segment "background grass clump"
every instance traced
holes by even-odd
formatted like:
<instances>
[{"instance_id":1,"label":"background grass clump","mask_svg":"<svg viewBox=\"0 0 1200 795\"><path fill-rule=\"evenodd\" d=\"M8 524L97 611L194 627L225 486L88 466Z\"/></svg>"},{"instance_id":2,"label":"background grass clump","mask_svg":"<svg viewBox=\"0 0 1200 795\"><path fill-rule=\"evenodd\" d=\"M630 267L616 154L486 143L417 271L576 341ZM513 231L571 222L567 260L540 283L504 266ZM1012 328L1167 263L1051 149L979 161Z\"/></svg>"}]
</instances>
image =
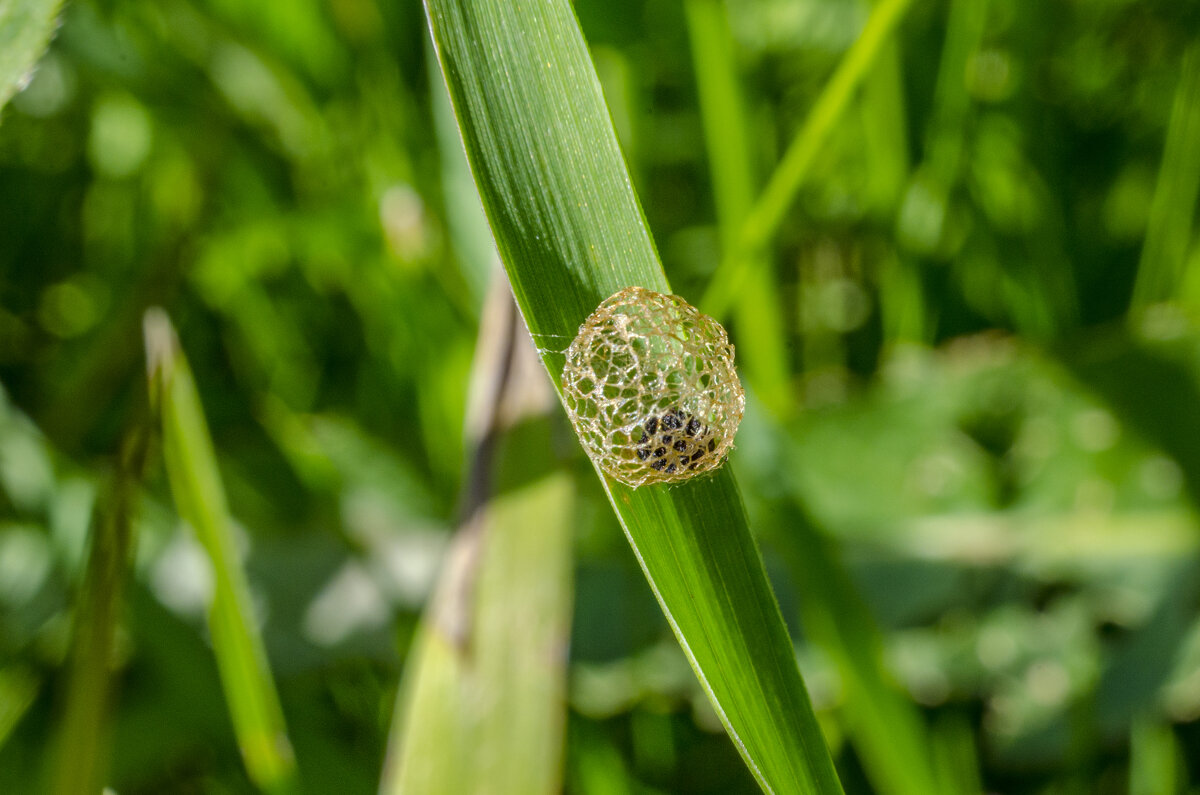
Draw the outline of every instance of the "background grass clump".
<instances>
[{"instance_id":1,"label":"background grass clump","mask_svg":"<svg viewBox=\"0 0 1200 795\"><path fill-rule=\"evenodd\" d=\"M57 4L24 0L0 9L0 39L22 42L1 65L0 97L19 87L0 116L0 792L107 785L120 793L290 791L365 793L406 782L395 768L424 730L470 741L520 730L542 739L530 780L549 791L730 793L759 791L674 637L595 477L536 368L496 341L525 334L504 304L485 304L497 262L420 3L190 0L155 4L94 0L71 2L30 80L25 72L53 30ZM643 211L672 289L728 327L748 398L731 463L827 744L846 792L1185 792L1200 785L1200 355L1200 17L1188 3L926 0L581 0L573 4ZM515 675L500 664L460 668L468 635L489 650L514 637L539 650L542 713L466 726L436 723L423 706L479 696L462 682ZM146 349L188 375L204 412L195 426L163 409L164 370L147 370ZM219 465L198 476L223 505L208 537L181 488L180 467L206 466L205 437ZM509 553L472 543L473 515L512 530ZM222 587L238 594L221 627L210 613ZM491 782L461 758L463 792ZM550 365L570 339L538 337ZM541 600L540 625L522 619L522 599Z\"/></svg>"}]
</instances>

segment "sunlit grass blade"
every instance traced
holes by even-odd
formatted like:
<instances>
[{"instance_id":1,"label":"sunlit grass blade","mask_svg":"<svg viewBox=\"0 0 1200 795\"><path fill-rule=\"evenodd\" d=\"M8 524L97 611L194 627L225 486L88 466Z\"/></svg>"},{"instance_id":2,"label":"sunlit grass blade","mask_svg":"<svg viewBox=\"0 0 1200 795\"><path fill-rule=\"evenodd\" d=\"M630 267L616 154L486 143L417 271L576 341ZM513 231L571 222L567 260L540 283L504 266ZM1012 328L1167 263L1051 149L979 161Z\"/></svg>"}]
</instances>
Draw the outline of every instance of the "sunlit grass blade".
<instances>
[{"instance_id":1,"label":"sunlit grass blade","mask_svg":"<svg viewBox=\"0 0 1200 795\"><path fill-rule=\"evenodd\" d=\"M662 292L670 291L632 188L587 50L568 2L551 0L519 5L500 0L427 0L431 27L477 186L517 300L555 383L561 378L562 350L589 313L605 298L631 283ZM634 490L604 479L605 488L651 586L718 715L757 780L769 792L836 793L842 791L798 671L794 653L747 522L739 491L728 466L711 476L672 487L646 487Z\"/></svg>"},{"instance_id":2,"label":"sunlit grass blade","mask_svg":"<svg viewBox=\"0 0 1200 795\"><path fill-rule=\"evenodd\" d=\"M570 525L574 488L568 473L554 472L495 498L463 527L447 561L443 577L415 644L396 722L392 751L381 793L484 793L526 795L560 792L565 719L566 651L570 604Z\"/></svg>"},{"instance_id":3,"label":"sunlit grass blade","mask_svg":"<svg viewBox=\"0 0 1200 795\"><path fill-rule=\"evenodd\" d=\"M134 546L134 517L146 447L145 429L136 428L123 446L117 469L95 510L87 564L76 610L65 699L65 711L58 737L57 753L52 756L52 792L59 795L100 792L107 756L106 712L115 635L125 581L131 566Z\"/></svg>"},{"instance_id":4,"label":"sunlit grass blade","mask_svg":"<svg viewBox=\"0 0 1200 795\"><path fill-rule=\"evenodd\" d=\"M572 600L571 553L574 482L554 451L554 398L523 328L519 324L507 285L497 283L482 321L471 404L481 416L469 417L468 426L481 430L469 488L468 515L454 541L409 660L394 722L392 743L381 793L435 794L451 792L496 795L549 795L561 791L566 711L566 660ZM544 450L543 459L530 465L528 450Z\"/></svg>"},{"instance_id":5,"label":"sunlit grass blade","mask_svg":"<svg viewBox=\"0 0 1200 795\"><path fill-rule=\"evenodd\" d=\"M721 319L733 304L745 279L745 272L753 263L751 255L765 246L781 222L829 137L882 48L893 34L911 0L882 0L875 8L858 39L847 52L814 104L805 122L795 136L744 223L736 248L720 265L702 300L701 309Z\"/></svg>"},{"instance_id":6,"label":"sunlit grass blade","mask_svg":"<svg viewBox=\"0 0 1200 795\"><path fill-rule=\"evenodd\" d=\"M1169 122L1158 179L1150 211L1134 291L1133 306L1138 307L1176 297L1184 277L1197 201L1200 191L1200 94L1200 40L1189 48L1182 60L1180 75Z\"/></svg>"},{"instance_id":7,"label":"sunlit grass blade","mask_svg":"<svg viewBox=\"0 0 1200 795\"><path fill-rule=\"evenodd\" d=\"M60 0L0 0L0 111L6 105L10 98L30 80L35 64L45 51L57 27L59 10L61 5Z\"/></svg>"},{"instance_id":8,"label":"sunlit grass blade","mask_svg":"<svg viewBox=\"0 0 1200 795\"><path fill-rule=\"evenodd\" d=\"M167 316L160 310L149 310L144 318L151 401L161 421L163 451L168 478L179 515L190 525L208 555L213 578L213 591L207 615L212 643L233 726L249 776L262 790L272 793L296 792L295 764L279 700L270 672L263 643L255 623L249 588L241 566L212 442L191 371Z\"/></svg>"}]
</instances>

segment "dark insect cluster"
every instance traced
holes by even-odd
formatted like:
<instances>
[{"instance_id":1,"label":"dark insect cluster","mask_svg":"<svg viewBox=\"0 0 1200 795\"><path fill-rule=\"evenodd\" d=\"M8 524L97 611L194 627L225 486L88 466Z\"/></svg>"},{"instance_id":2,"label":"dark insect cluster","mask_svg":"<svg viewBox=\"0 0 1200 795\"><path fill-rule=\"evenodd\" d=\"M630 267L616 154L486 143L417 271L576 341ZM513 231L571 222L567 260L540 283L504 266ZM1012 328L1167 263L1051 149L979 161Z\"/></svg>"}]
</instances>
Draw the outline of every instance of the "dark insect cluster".
<instances>
[{"instance_id":1,"label":"dark insect cluster","mask_svg":"<svg viewBox=\"0 0 1200 795\"><path fill-rule=\"evenodd\" d=\"M637 457L654 469L669 474L696 469L702 459L716 451L716 442L708 427L692 416L675 407L659 416L651 415L644 421L637 449Z\"/></svg>"}]
</instances>

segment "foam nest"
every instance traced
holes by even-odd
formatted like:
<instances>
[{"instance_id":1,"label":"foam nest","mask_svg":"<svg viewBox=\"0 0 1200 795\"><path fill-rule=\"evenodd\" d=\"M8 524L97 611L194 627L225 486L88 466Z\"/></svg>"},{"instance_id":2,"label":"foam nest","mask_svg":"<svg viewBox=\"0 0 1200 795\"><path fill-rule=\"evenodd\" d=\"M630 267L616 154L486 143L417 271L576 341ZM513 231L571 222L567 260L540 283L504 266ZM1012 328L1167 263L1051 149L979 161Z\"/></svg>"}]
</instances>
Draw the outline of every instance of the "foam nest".
<instances>
[{"instance_id":1,"label":"foam nest","mask_svg":"<svg viewBox=\"0 0 1200 795\"><path fill-rule=\"evenodd\" d=\"M629 486L682 481L720 467L730 450L744 411L744 394L734 367L734 348L721 324L677 297L631 286L610 296L586 319L567 351L562 383L565 406L587 454L607 474Z\"/></svg>"}]
</instances>

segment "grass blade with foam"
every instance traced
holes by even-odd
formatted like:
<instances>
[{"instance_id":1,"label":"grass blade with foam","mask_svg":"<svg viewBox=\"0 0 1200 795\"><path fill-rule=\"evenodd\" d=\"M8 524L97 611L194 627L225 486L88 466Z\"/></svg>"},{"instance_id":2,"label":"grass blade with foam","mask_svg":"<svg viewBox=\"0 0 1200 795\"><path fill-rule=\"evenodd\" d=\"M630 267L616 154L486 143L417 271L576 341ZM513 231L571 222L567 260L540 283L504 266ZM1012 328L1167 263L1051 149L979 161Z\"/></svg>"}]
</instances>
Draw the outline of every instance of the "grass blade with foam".
<instances>
[{"instance_id":1,"label":"grass blade with foam","mask_svg":"<svg viewBox=\"0 0 1200 795\"><path fill-rule=\"evenodd\" d=\"M427 0L431 27L472 170L515 296L556 384L564 362L560 351L595 307L618 289L634 284L665 293L670 290L633 190L590 57L569 3L563 0L515 4L502 0ZM737 484L727 466L714 475L671 487L628 488L605 478L604 486L654 593L724 726L761 787L772 792L833 793L842 791L797 667L794 652L748 525Z\"/></svg>"}]
</instances>

